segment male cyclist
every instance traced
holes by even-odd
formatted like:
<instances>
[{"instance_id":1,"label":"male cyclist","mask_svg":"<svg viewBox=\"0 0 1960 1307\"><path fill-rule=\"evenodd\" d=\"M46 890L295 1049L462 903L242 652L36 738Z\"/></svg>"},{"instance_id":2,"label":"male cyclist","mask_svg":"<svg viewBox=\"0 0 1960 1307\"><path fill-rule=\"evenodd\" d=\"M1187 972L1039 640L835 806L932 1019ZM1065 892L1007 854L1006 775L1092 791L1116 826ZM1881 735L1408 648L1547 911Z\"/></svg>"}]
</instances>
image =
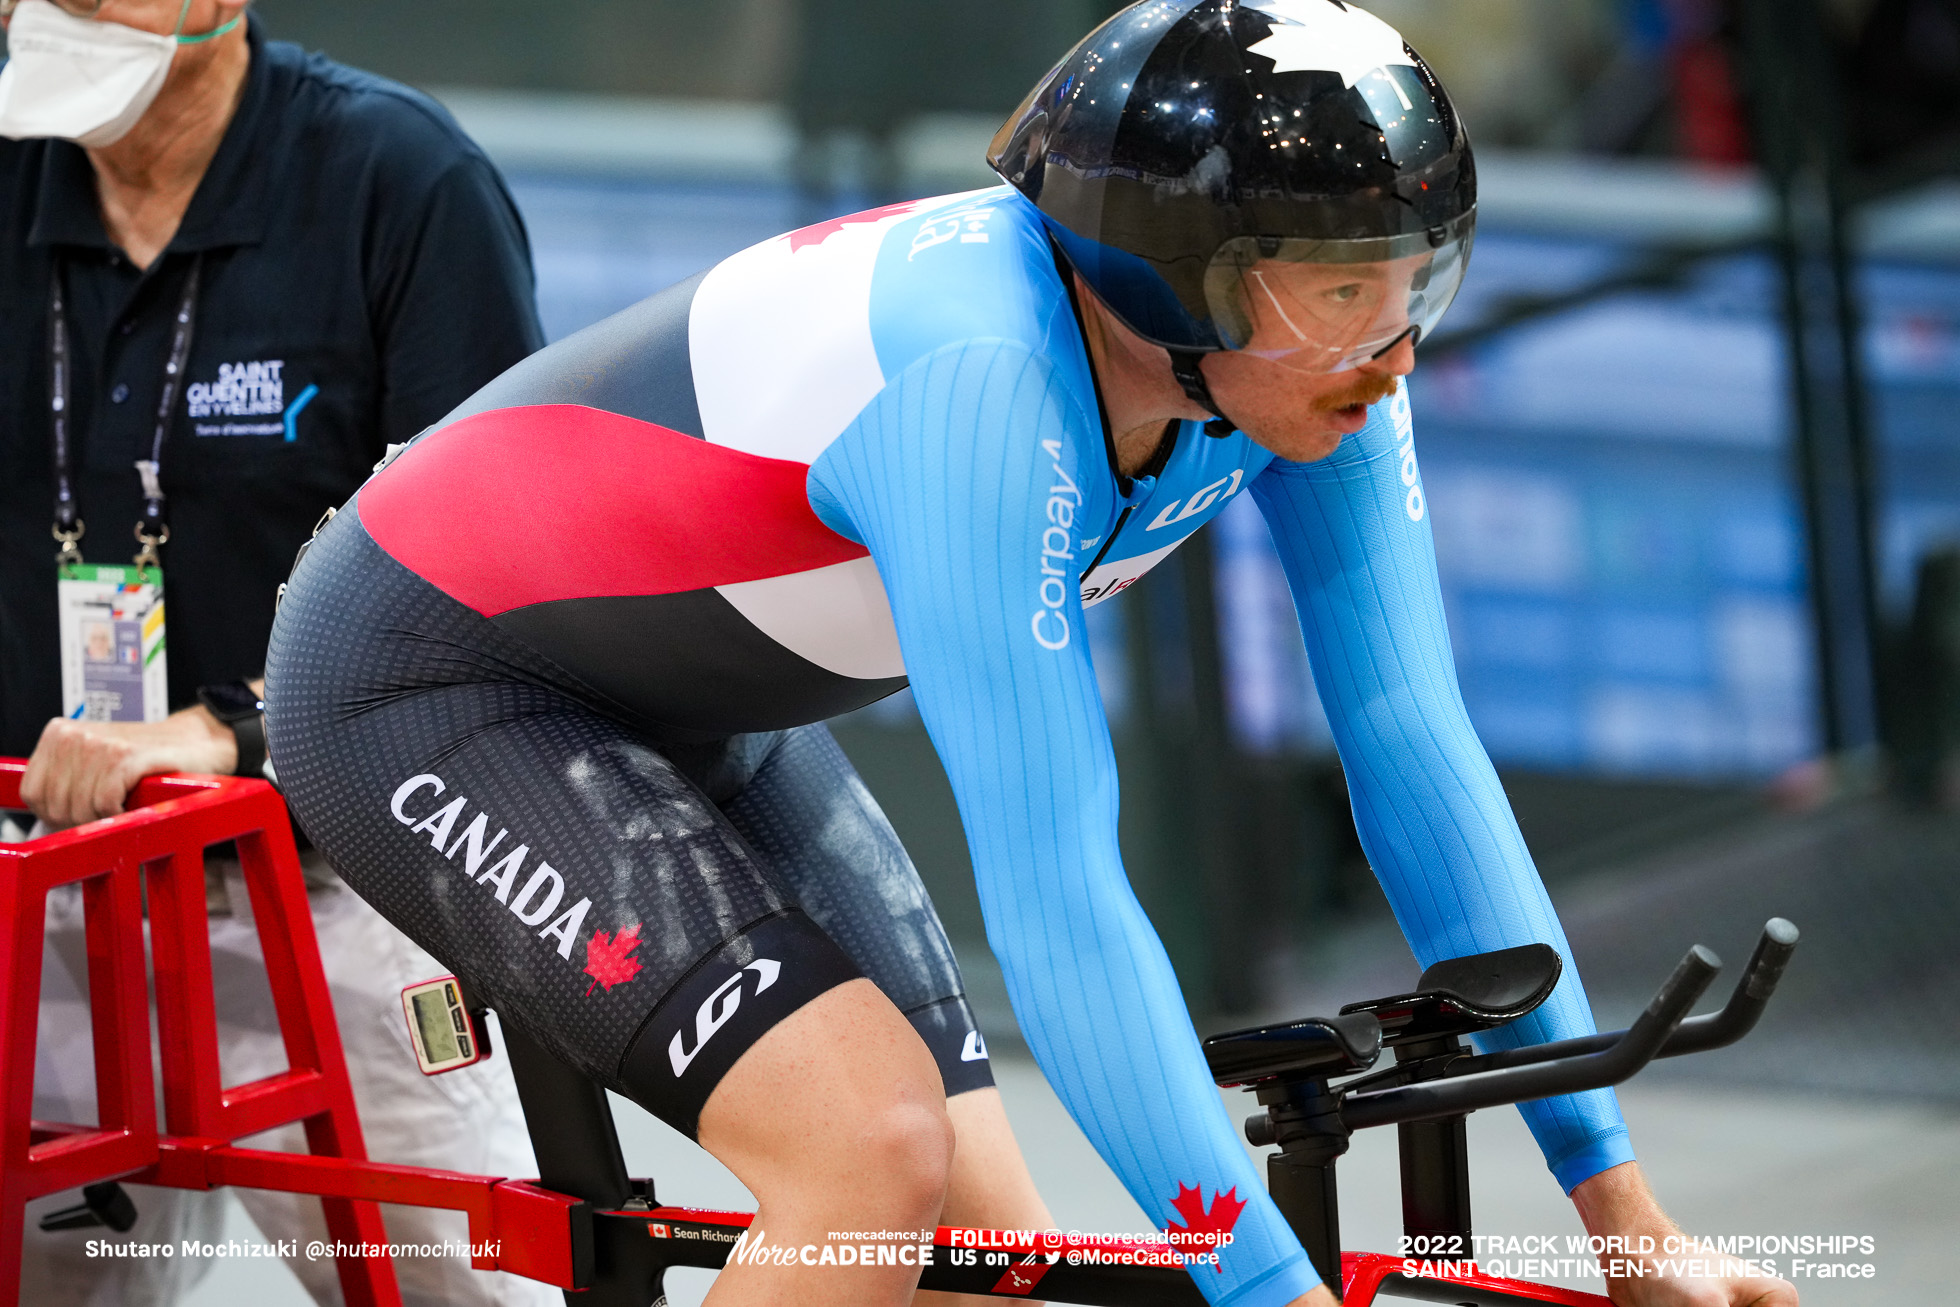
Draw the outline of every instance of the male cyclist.
<instances>
[{"instance_id":1,"label":"male cyclist","mask_svg":"<svg viewBox=\"0 0 1960 1307\"><path fill-rule=\"evenodd\" d=\"M1258 500L1283 557L1369 854L1422 962L1563 936L1455 689L1402 375L1461 280L1474 222L1474 169L1463 129L1431 71L1381 22L1333 0L1147 0L1112 18L1056 66L997 137L989 158L1010 185L827 222L760 245L520 364L387 463L321 534L297 568L273 637L267 696L272 753L301 822L351 883L537 1042L696 1137L754 1190L771 1242L823 1244L825 1231L973 1221L1024 1228L1049 1224L1008 1131L944 936L904 852L818 721L910 685L961 804L990 935L1035 1057L1103 1156L1160 1226L1234 1234L1195 1278L1211 1301L1252 1306L1334 1301L1261 1188L1211 1085L1167 958L1126 883L1117 850L1117 782L1081 613L1129 585L1240 493ZM1671 1232L1640 1180L1611 1094L1531 1104L1526 1113L1555 1173L1600 1234ZM915 1284L904 1266L827 1270L747 1264L723 1272L713 1302L898 1303ZM1779 1282L1617 1283L1625 1303L1794 1303ZM1590 1031L1583 991L1571 970L1549 1003L1500 1037L1536 1041Z\"/></svg>"}]
</instances>

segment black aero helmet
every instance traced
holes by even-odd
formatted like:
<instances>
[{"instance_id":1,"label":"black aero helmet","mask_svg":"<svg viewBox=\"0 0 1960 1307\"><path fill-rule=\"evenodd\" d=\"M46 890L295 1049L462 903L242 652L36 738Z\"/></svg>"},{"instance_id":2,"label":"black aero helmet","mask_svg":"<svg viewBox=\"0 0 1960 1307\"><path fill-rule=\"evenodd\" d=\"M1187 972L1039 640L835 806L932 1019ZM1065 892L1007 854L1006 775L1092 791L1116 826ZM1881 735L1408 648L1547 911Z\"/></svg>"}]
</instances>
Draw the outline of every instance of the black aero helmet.
<instances>
[{"instance_id":1,"label":"black aero helmet","mask_svg":"<svg viewBox=\"0 0 1960 1307\"><path fill-rule=\"evenodd\" d=\"M1340 0L1144 0L1117 13L1063 57L991 142L988 163L1037 207L1062 254L1107 306L1135 333L1170 350L1185 388L1214 411L1196 362L1202 352L1243 349L1308 372L1341 371L1432 328L1460 284L1474 229L1475 172L1464 128L1433 72L1388 24Z\"/></svg>"}]
</instances>

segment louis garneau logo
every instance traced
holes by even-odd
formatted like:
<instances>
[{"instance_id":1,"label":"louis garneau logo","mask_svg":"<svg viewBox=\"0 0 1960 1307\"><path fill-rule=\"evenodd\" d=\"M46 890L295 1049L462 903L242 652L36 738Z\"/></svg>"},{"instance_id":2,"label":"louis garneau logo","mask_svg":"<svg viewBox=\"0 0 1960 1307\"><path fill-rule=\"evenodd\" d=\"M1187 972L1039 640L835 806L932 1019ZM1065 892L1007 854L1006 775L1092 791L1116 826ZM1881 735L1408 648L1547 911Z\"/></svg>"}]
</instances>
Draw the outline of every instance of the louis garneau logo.
<instances>
[{"instance_id":1,"label":"louis garneau logo","mask_svg":"<svg viewBox=\"0 0 1960 1307\"><path fill-rule=\"evenodd\" d=\"M960 1061L967 1062L986 1060L988 1055L984 1039L980 1031L972 1030L967 1033L960 1057Z\"/></svg>"},{"instance_id":2,"label":"louis garneau logo","mask_svg":"<svg viewBox=\"0 0 1960 1307\"><path fill-rule=\"evenodd\" d=\"M774 959L758 958L722 982L698 1007L694 1021L695 1044L691 1051L685 1047L686 1028L676 1031L667 1048L675 1078L681 1077L709 1041L738 1012L742 998L742 982L745 976L754 975L756 997L776 984L782 965Z\"/></svg>"},{"instance_id":3,"label":"louis garneau logo","mask_svg":"<svg viewBox=\"0 0 1960 1307\"><path fill-rule=\"evenodd\" d=\"M298 440L298 417L319 393L319 386L309 383L287 403L283 359L266 359L220 364L215 379L191 382L186 388L186 403L195 436L281 436L286 443Z\"/></svg>"},{"instance_id":4,"label":"louis garneau logo","mask_svg":"<svg viewBox=\"0 0 1960 1307\"><path fill-rule=\"evenodd\" d=\"M1234 469L1229 475L1201 488L1186 501L1175 499L1168 503L1146 527L1147 531L1154 531L1183 522L1204 512L1215 504L1236 494L1243 481L1243 469Z\"/></svg>"}]
</instances>

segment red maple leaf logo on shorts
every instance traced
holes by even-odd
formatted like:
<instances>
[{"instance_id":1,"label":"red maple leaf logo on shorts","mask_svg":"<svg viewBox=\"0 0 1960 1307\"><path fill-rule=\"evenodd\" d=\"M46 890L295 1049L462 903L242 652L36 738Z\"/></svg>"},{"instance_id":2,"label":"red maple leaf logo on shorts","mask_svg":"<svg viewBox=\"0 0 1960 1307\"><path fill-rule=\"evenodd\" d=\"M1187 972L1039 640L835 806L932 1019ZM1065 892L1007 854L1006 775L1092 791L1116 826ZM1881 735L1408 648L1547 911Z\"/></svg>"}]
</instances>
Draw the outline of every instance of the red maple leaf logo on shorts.
<instances>
[{"instance_id":1,"label":"red maple leaf logo on shorts","mask_svg":"<svg viewBox=\"0 0 1960 1307\"><path fill-rule=\"evenodd\" d=\"M1236 1186L1215 1196L1208 1209L1203 1200L1202 1187L1189 1187L1180 1183L1179 1190L1171 1205L1184 1218L1185 1224L1172 1223L1168 1229L1189 1236L1201 1236L1187 1240L1187 1250L1196 1253L1221 1253L1220 1259L1213 1267L1218 1273L1223 1274L1222 1256L1223 1240L1216 1237L1231 1233L1247 1202L1236 1198Z\"/></svg>"},{"instance_id":2,"label":"red maple leaf logo on shorts","mask_svg":"<svg viewBox=\"0 0 1960 1307\"><path fill-rule=\"evenodd\" d=\"M593 989L603 984L608 991L614 986L632 980L641 969L641 963L630 956L640 944L640 922L610 935L604 930L595 930L587 944L585 973L594 978L585 993L588 997Z\"/></svg>"}]
</instances>

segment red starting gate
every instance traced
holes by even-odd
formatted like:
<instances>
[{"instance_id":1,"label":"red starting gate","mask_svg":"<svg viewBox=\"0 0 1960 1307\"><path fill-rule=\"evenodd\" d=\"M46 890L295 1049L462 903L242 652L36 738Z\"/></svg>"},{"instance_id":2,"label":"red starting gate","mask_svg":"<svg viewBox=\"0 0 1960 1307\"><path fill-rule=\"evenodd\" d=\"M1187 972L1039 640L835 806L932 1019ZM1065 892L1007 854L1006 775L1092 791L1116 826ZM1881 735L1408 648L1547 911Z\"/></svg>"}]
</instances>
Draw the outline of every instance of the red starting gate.
<instances>
[{"instance_id":1,"label":"red starting gate","mask_svg":"<svg viewBox=\"0 0 1960 1307\"><path fill-rule=\"evenodd\" d=\"M127 813L19 845L0 845L0 1307L17 1307L25 1204L36 1197L110 1179L195 1190L233 1185L321 1195L333 1242L352 1248L387 1243L377 1201L465 1211L472 1245L491 1250L471 1263L573 1288L573 1200L520 1181L368 1162L284 802L263 780L176 776L148 778L132 793ZM280 1074L233 1087L222 1082L205 899L204 852L235 841L259 932L289 1068ZM99 1121L92 1125L31 1119L46 900L50 889L82 885ZM340 1255L337 1266L348 1307L399 1307L393 1262L381 1256ZM291 1122L303 1122L310 1155L238 1147L235 1141ZM159 1132L144 949L146 899L162 1073L163 1129ZM0 808L18 808L23 762L0 759Z\"/></svg>"}]
</instances>

